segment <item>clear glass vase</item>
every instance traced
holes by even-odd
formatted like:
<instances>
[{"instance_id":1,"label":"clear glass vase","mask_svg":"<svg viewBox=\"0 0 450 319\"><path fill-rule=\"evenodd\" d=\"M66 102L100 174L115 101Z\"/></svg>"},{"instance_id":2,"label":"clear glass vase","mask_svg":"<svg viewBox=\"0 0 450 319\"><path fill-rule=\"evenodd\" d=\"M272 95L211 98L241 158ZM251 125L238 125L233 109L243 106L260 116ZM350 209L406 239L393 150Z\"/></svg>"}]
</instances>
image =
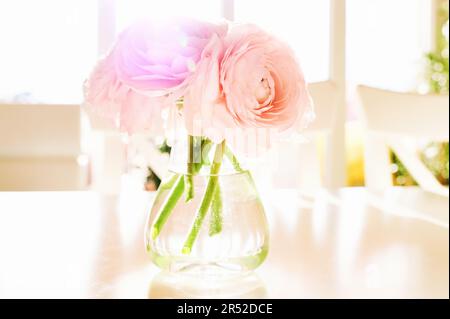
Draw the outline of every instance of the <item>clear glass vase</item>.
<instances>
[{"instance_id":1,"label":"clear glass vase","mask_svg":"<svg viewBox=\"0 0 450 319\"><path fill-rule=\"evenodd\" d=\"M178 141L172 148L170 164L170 175L162 182L147 221L145 238L147 250L153 262L162 269L173 271L198 271L202 273L218 270L240 272L256 269L265 259L268 252L268 227L264 209L250 172L242 168L225 143L215 144L205 138L197 137L188 137L183 141Z\"/></svg>"}]
</instances>

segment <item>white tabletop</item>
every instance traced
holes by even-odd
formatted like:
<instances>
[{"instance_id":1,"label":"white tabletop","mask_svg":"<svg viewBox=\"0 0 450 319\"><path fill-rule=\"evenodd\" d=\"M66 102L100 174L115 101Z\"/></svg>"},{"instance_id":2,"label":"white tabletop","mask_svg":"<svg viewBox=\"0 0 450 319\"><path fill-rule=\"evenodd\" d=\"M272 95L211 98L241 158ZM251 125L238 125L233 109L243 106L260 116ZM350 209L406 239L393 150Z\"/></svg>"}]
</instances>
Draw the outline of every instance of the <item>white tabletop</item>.
<instances>
[{"instance_id":1,"label":"white tabletop","mask_svg":"<svg viewBox=\"0 0 450 319\"><path fill-rule=\"evenodd\" d=\"M270 252L266 261L255 273L227 282L200 282L162 272L150 262L145 252L143 241L143 231L146 215L151 205L152 193L130 191L117 196L100 195L92 192L0 192L0 297L56 297L153 298L238 297L261 298L334 298L449 297L449 261L448 198L427 193L415 188L393 188L381 193L373 193L361 188L347 188L333 191L324 189L310 194L301 191L287 190L274 192L264 196L271 232Z\"/></svg>"}]
</instances>

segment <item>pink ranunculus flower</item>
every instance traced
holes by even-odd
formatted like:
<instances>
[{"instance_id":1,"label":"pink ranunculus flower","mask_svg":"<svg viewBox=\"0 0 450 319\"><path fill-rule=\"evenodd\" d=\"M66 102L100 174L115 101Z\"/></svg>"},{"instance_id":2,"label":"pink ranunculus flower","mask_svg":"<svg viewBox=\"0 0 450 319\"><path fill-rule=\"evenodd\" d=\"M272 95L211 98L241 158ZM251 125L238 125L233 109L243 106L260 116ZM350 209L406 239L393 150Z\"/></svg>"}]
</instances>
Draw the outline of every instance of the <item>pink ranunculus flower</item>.
<instances>
[{"instance_id":1,"label":"pink ranunculus flower","mask_svg":"<svg viewBox=\"0 0 450 319\"><path fill-rule=\"evenodd\" d=\"M223 96L225 100L225 106L237 125L244 128L249 127L259 127L276 128L283 131L293 127L312 112L312 105L303 74L292 50L284 43L253 25L239 25L232 30L226 39L226 51L221 63L220 83L223 89Z\"/></svg>"},{"instance_id":2,"label":"pink ranunculus flower","mask_svg":"<svg viewBox=\"0 0 450 319\"><path fill-rule=\"evenodd\" d=\"M224 52L224 45L223 38L216 36L210 42L203 52L201 59L191 83L184 96L184 106L183 113L187 130L191 134L196 136L205 135L211 138L216 142L220 142L223 137L223 129L232 124L225 108L220 98L222 94L220 83L220 65Z\"/></svg>"},{"instance_id":3,"label":"pink ranunculus flower","mask_svg":"<svg viewBox=\"0 0 450 319\"><path fill-rule=\"evenodd\" d=\"M156 132L162 130L161 112L166 102L164 98L160 97L149 97L137 92L122 82L118 79L115 67L115 58L116 50L114 49L99 61L84 84L84 105L87 113L94 117L99 117L105 119L111 128L118 128L122 131L132 133L143 131L151 131Z\"/></svg>"},{"instance_id":4,"label":"pink ranunculus flower","mask_svg":"<svg viewBox=\"0 0 450 319\"><path fill-rule=\"evenodd\" d=\"M119 79L128 86L152 96L162 96L168 94L175 94L177 99L183 94L185 88L189 85L189 81L193 74L204 50L212 37L217 35L222 36L227 33L227 24L218 25L184 18L164 21L153 21L149 20L138 22L123 32L117 41L116 69Z\"/></svg>"},{"instance_id":5,"label":"pink ranunculus flower","mask_svg":"<svg viewBox=\"0 0 450 319\"><path fill-rule=\"evenodd\" d=\"M313 109L311 100L303 74L292 50L284 43L253 25L236 25L223 41L222 46L216 46L210 50L209 59L203 59L198 68L210 71L199 75L190 88L191 101L188 99L190 110L186 119L188 126L194 124L196 119L201 119L203 134L211 127L214 134L208 134L217 141L225 137L224 129L268 129L272 131L285 132L293 128L299 128L305 126L312 117Z\"/></svg>"},{"instance_id":6,"label":"pink ranunculus flower","mask_svg":"<svg viewBox=\"0 0 450 319\"><path fill-rule=\"evenodd\" d=\"M224 36L227 31L227 24L219 25L181 18L173 21L139 21L122 32L109 54L100 61L85 84L85 104L88 110L112 121L123 130L132 133L143 130L155 129L155 125L161 126L161 109L173 104L177 99L183 96L194 74L203 51L213 37Z\"/></svg>"}]
</instances>

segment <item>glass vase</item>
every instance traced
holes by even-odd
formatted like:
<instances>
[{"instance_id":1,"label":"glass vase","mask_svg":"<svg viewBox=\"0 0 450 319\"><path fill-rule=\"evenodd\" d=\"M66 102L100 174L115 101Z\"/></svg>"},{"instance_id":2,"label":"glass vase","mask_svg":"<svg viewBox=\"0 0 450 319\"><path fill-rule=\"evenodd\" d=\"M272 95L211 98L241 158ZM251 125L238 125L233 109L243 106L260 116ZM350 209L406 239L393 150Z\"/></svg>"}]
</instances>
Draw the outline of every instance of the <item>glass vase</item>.
<instances>
[{"instance_id":1,"label":"glass vase","mask_svg":"<svg viewBox=\"0 0 450 319\"><path fill-rule=\"evenodd\" d=\"M184 141L178 141L172 148L169 168L170 174L161 184L148 217L145 236L146 249L154 263L162 269L176 272L180 271L205 272L220 270L230 272L241 272L256 269L265 259L268 252L268 227L264 209L251 174L248 170L243 169L226 143L215 144L206 138L188 136Z\"/></svg>"}]
</instances>

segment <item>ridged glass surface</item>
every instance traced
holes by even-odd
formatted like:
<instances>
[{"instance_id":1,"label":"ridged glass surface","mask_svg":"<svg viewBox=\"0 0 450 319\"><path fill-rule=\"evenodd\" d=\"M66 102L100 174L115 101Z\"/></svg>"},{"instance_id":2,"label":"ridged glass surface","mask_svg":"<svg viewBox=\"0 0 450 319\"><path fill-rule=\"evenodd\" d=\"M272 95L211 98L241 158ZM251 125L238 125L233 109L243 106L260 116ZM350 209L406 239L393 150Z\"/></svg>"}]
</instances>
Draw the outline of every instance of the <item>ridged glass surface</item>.
<instances>
[{"instance_id":1,"label":"ridged glass surface","mask_svg":"<svg viewBox=\"0 0 450 319\"><path fill-rule=\"evenodd\" d=\"M221 194L221 201L219 209L212 207L216 204L213 202L198 227L198 233L190 248L186 249L186 242L193 229L207 186L211 176L205 175L193 176L194 198L186 203L185 194L181 195L175 206L158 232L154 230L155 224L174 187L169 185L186 178L185 175L173 173L162 183L148 218L145 238L147 250L155 264L161 268L173 271L188 270L209 267L217 267L232 271L242 271L256 269L264 260L268 251L268 229L264 210L251 176L247 170L239 173L216 176Z\"/></svg>"}]
</instances>

